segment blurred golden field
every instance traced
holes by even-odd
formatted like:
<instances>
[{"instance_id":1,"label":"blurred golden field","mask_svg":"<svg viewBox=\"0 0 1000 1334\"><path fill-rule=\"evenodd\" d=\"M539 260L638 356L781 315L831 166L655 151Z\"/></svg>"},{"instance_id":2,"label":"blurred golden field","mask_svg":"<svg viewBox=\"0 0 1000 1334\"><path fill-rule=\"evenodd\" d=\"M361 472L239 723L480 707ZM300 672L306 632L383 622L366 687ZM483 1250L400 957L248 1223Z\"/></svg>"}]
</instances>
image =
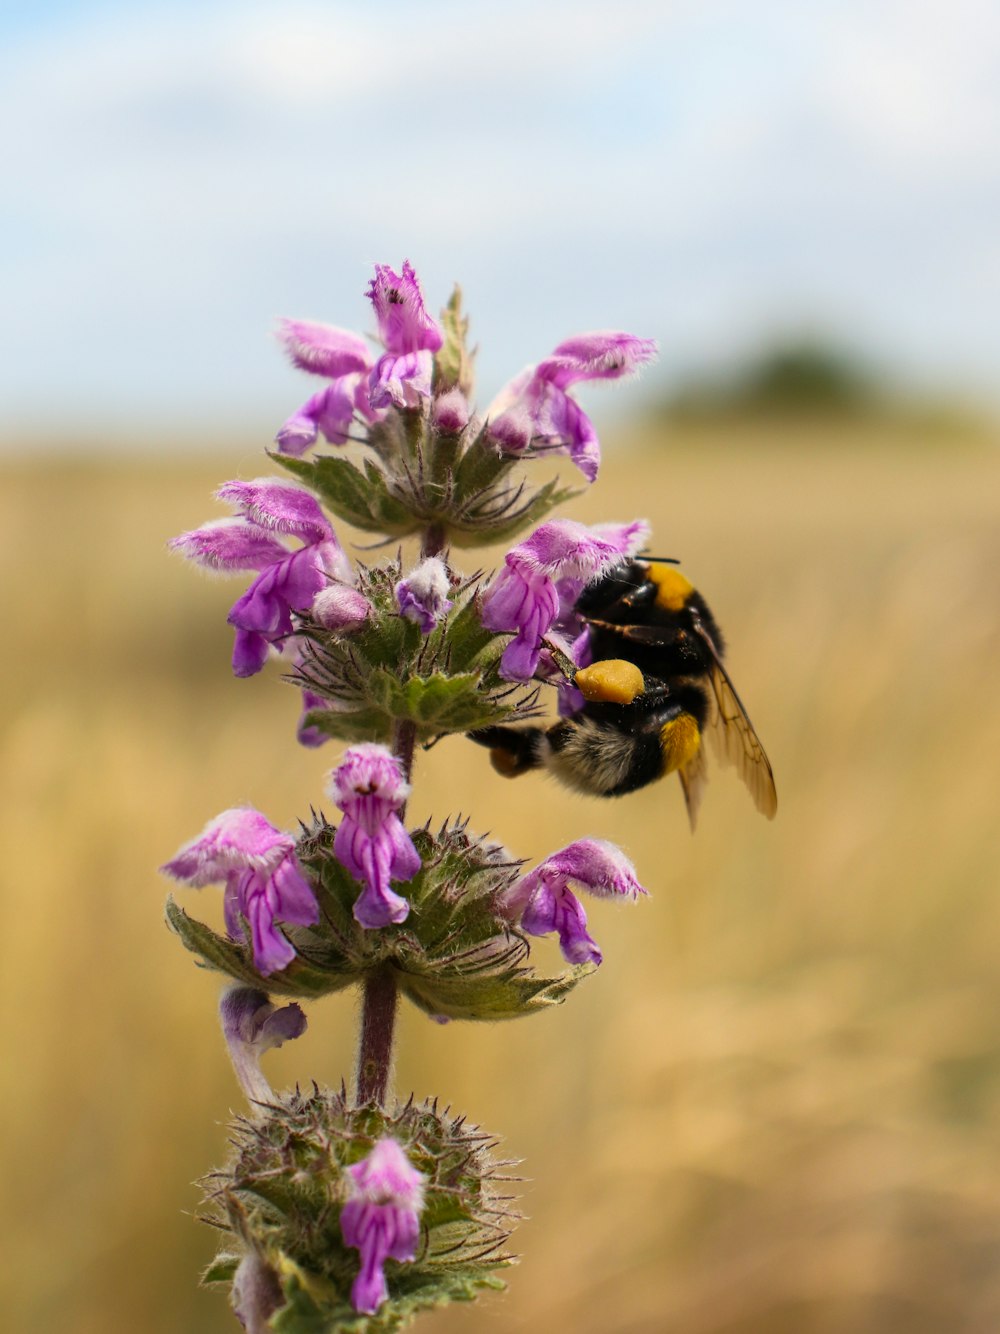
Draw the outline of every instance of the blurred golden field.
<instances>
[{"instance_id":1,"label":"blurred golden field","mask_svg":"<svg viewBox=\"0 0 1000 1334\"><path fill-rule=\"evenodd\" d=\"M773 826L759 817L731 772L715 773L693 839L673 780L617 802L586 801L532 775L508 785L474 746L450 738L420 760L410 820L460 811L532 860L586 833L615 839L631 854L653 896L633 906L593 902L590 918L606 963L562 1008L505 1026L436 1026L414 1011L402 1015L396 1090L437 1095L499 1134L528 1177L509 1295L424 1320L426 1332L548 1330L590 1334L985 1334L1000 1327L1000 455L993 438L910 439L898 431L790 430L777 439L764 427L642 436L606 448L602 481L569 512L585 521L649 516L657 554L680 556L728 632L732 672L774 763L781 807ZM304 751L293 742L299 697L270 671L247 682L230 677L226 611L242 584L205 581L163 551L166 538L211 516L214 484L263 470L256 445L199 463L169 457L88 466L51 460L4 465L1 507L8 632L0 805L4 837L2 1214L5 1240L0 1329L35 1334L213 1334L238 1328L221 1294L194 1288L216 1238L191 1218L200 1197L191 1182L225 1153L227 1115L241 1103L215 1023L218 979L198 969L164 927L158 865L220 809L249 801L286 828L322 798L322 778L340 750ZM307 1036L268 1059L272 1082L338 1081L352 1070L355 1010L350 997L313 1006ZM218 891L180 891L185 906L218 921Z\"/></svg>"}]
</instances>

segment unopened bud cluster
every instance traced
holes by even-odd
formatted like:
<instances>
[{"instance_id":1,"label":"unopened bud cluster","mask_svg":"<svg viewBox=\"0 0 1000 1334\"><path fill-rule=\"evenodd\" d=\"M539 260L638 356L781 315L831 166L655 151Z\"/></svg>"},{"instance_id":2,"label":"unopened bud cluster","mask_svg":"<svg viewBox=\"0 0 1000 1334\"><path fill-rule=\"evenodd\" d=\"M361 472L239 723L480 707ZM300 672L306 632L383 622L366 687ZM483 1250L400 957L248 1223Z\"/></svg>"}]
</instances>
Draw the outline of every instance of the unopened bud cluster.
<instances>
[{"instance_id":1,"label":"unopened bud cluster","mask_svg":"<svg viewBox=\"0 0 1000 1334\"><path fill-rule=\"evenodd\" d=\"M188 886L222 885L225 931L216 933L170 899L167 919L189 951L230 980L221 1005L223 1033L251 1110L236 1122L231 1162L205 1181L214 1221L230 1238L206 1278L230 1283L234 1310L249 1331L395 1330L418 1311L499 1285L511 1215L500 1190L490 1139L429 1105L392 1105L387 1090L396 999L402 994L436 1021L513 1019L558 1002L602 960L577 891L628 900L644 893L629 859L613 845L584 837L531 866L454 819L413 829L405 822L415 749L422 743L534 716L543 686L556 686L561 711L576 708L572 672L587 665L587 636L573 609L582 587L642 548L648 531L640 521L595 526L551 518L510 549L500 572L490 580L455 568L452 550L513 540L572 494L552 481L530 487L520 466L547 454L565 453L591 482L601 461L596 432L570 392L581 381L620 378L652 359L654 345L623 333L581 334L517 376L482 415L472 403L472 368L457 290L438 322L429 316L409 263L399 273L379 265L368 290L383 351L351 332L303 321L284 320L279 333L292 362L322 385L282 426L272 458L287 474L225 483L216 494L233 512L175 538L174 549L209 571L252 576L230 611L234 674L250 677L276 656L302 695L297 740L315 748L335 738L349 744L324 780L332 817L314 814L293 834L249 806L224 810L162 868ZM356 1089L275 1095L259 1064L265 1050L302 1034L307 1018L298 1003L355 985L363 992ZM417 539L415 558L352 563L333 525L336 519L394 543ZM555 934L568 968L547 976L532 967L530 939ZM324 440L334 452L310 452Z\"/></svg>"}]
</instances>

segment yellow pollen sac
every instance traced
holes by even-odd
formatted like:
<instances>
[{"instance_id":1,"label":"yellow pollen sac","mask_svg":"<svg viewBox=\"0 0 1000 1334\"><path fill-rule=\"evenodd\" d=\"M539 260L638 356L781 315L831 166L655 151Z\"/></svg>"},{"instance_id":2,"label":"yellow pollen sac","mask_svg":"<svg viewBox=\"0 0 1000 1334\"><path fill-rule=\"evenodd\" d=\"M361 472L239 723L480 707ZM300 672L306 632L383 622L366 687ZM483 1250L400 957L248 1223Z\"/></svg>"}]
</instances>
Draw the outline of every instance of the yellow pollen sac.
<instances>
[{"instance_id":1,"label":"yellow pollen sac","mask_svg":"<svg viewBox=\"0 0 1000 1334\"><path fill-rule=\"evenodd\" d=\"M631 703L644 691L644 679L640 670L632 663L626 660L610 659L600 661L578 671L574 678L574 683L588 702L603 702L626 705Z\"/></svg>"},{"instance_id":2,"label":"yellow pollen sac","mask_svg":"<svg viewBox=\"0 0 1000 1334\"><path fill-rule=\"evenodd\" d=\"M664 761L664 774L668 774L684 767L696 757L701 741L700 730L696 720L691 714L683 713L666 724L660 729L660 738Z\"/></svg>"},{"instance_id":3,"label":"yellow pollen sac","mask_svg":"<svg viewBox=\"0 0 1000 1334\"><path fill-rule=\"evenodd\" d=\"M683 609L694 590L694 586L677 568L669 564L651 563L648 568L648 577L657 587L656 605L668 611L677 612Z\"/></svg>"}]
</instances>

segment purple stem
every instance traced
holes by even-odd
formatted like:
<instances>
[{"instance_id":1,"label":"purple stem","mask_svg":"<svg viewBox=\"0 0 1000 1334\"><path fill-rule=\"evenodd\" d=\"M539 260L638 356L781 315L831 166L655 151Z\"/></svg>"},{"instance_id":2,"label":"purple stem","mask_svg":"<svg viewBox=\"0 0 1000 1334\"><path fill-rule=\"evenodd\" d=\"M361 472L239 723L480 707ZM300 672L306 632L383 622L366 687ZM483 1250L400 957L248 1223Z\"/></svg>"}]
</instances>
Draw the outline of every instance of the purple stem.
<instances>
[{"instance_id":1,"label":"purple stem","mask_svg":"<svg viewBox=\"0 0 1000 1334\"><path fill-rule=\"evenodd\" d=\"M438 555L444 550L446 545L444 529L438 525L433 525L424 531L422 538L420 556L421 560Z\"/></svg>"},{"instance_id":2,"label":"purple stem","mask_svg":"<svg viewBox=\"0 0 1000 1334\"><path fill-rule=\"evenodd\" d=\"M357 1072L357 1105L362 1106L374 1103L381 1107L385 1103L391 1070L395 1018L397 1005L397 989L393 970L388 966L368 975L364 984Z\"/></svg>"}]
</instances>

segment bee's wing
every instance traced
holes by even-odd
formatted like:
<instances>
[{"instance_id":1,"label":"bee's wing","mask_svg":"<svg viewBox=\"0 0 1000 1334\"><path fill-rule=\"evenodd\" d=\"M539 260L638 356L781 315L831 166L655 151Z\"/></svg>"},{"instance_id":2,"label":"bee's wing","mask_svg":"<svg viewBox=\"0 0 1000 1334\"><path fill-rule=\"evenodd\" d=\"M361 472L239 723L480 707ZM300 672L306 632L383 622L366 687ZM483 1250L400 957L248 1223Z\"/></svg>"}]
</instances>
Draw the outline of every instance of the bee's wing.
<instances>
[{"instance_id":1,"label":"bee's wing","mask_svg":"<svg viewBox=\"0 0 1000 1334\"><path fill-rule=\"evenodd\" d=\"M777 797L771 765L746 711L722 662L712 638L695 614L695 629L709 649L712 661L709 673L715 702L710 732L716 752L721 762L734 765L751 794L758 810L770 819L774 817L777 807Z\"/></svg>"},{"instance_id":2,"label":"bee's wing","mask_svg":"<svg viewBox=\"0 0 1000 1334\"><path fill-rule=\"evenodd\" d=\"M680 767L677 772L683 789L691 830L695 830L698 813L707 780L707 766L703 747L699 745L696 755L689 763Z\"/></svg>"}]
</instances>

